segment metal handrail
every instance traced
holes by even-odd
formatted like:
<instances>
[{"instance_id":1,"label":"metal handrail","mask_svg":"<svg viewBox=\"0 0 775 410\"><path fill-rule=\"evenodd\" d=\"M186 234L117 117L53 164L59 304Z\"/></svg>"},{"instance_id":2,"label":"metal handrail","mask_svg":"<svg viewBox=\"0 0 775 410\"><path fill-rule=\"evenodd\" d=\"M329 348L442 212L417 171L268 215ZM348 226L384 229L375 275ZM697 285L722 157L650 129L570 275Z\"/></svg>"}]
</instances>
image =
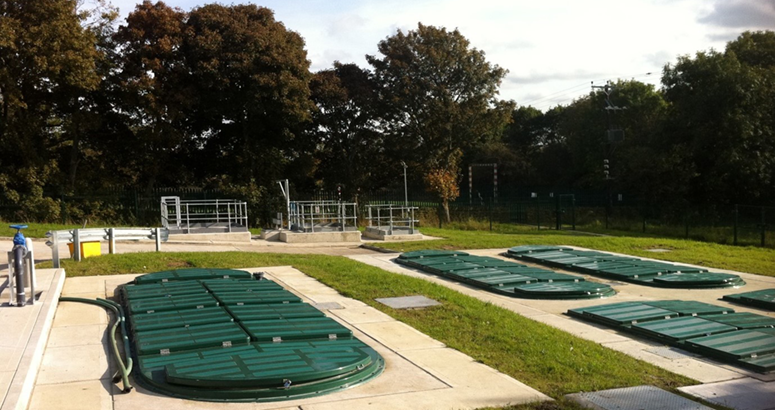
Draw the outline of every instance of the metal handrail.
<instances>
[{"instance_id":1,"label":"metal handrail","mask_svg":"<svg viewBox=\"0 0 775 410\"><path fill-rule=\"evenodd\" d=\"M408 230L410 234L415 233L415 224L420 222L415 217L415 211L419 209L418 207L402 206L398 206L391 204L376 204L372 205L368 205L368 214L367 219L369 223L369 227L376 227L379 231L387 227L388 234L392 235L394 230Z\"/></svg>"},{"instance_id":2,"label":"metal handrail","mask_svg":"<svg viewBox=\"0 0 775 410\"><path fill-rule=\"evenodd\" d=\"M292 201L289 206L290 210L289 220L291 221L291 225L303 230L310 229L311 232L315 232L317 223L327 222L340 224L339 230L345 231L349 225L354 228L357 227L357 204L334 201ZM321 227L316 228L320 231Z\"/></svg>"},{"instance_id":3,"label":"metal handrail","mask_svg":"<svg viewBox=\"0 0 775 410\"><path fill-rule=\"evenodd\" d=\"M73 259L77 261L81 261L81 253L80 244L83 242L93 242L105 240L109 241L109 253L114 254L116 250L116 241L127 241L154 240L156 244L156 251L160 251L162 241L166 242L169 238L169 230L164 228L90 228L86 229L80 229L51 231L47 232L45 236L50 239L45 244L52 248L52 257L54 268L60 268L59 243L73 243Z\"/></svg>"},{"instance_id":4,"label":"metal handrail","mask_svg":"<svg viewBox=\"0 0 775 410\"><path fill-rule=\"evenodd\" d=\"M233 224L247 227L248 223L247 202L230 199L200 200L181 200L177 197L162 197L161 204L161 225L168 229L171 225L180 230L183 223L190 234L191 223L227 223L230 233Z\"/></svg>"}]
</instances>

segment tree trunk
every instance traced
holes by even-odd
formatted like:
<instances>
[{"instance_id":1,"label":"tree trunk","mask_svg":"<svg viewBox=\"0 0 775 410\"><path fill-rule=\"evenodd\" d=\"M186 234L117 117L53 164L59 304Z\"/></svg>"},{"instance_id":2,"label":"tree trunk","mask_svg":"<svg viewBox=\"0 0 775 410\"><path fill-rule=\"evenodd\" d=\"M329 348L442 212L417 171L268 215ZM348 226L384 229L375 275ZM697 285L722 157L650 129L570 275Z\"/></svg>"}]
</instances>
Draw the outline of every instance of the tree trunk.
<instances>
[{"instance_id":1,"label":"tree trunk","mask_svg":"<svg viewBox=\"0 0 775 410\"><path fill-rule=\"evenodd\" d=\"M449 203L448 200L444 200L442 203L442 205L445 215L447 224L451 222L449 207Z\"/></svg>"}]
</instances>

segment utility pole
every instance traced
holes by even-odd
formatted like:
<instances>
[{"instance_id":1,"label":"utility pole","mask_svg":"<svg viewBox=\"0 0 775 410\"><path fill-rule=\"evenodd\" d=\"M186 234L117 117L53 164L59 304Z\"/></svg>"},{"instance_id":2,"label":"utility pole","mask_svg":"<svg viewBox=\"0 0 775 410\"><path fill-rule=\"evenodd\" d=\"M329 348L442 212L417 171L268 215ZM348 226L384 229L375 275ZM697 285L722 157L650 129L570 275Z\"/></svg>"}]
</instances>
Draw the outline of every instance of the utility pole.
<instances>
[{"instance_id":1,"label":"utility pole","mask_svg":"<svg viewBox=\"0 0 775 410\"><path fill-rule=\"evenodd\" d=\"M608 80L604 86L595 86L593 81L591 85L592 90L601 90L605 95L607 125L606 136L606 150L603 162L604 180L606 180L608 201L606 212L606 229L609 229L609 221L613 206L612 197L612 182L614 178L610 174L610 159L613 153L613 144L624 140L624 132L621 128L612 126L611 113L626 109L626 107L619 107L614 105L611 101L610 96L616 87Z\"/></svg>"}]
</instances>

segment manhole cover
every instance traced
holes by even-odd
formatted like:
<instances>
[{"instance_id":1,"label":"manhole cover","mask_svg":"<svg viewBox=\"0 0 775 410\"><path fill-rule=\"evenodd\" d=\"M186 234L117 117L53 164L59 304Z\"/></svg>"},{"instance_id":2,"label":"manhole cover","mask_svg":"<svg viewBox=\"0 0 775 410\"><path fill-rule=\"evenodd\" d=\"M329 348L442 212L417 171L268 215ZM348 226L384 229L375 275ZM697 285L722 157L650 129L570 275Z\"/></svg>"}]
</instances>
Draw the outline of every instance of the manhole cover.
<instances>
[{"instance_id":1,"label":"manhole cover","mask_svg":"<svg viewBox=\"0 0 775 410\"><path fill-rule=\"evenodd\" d=\"M587 408L610 410L641 410L645 409L654 410L711 410L711 408L677 395L652 386L636 386L634 387L572 394L565 396Z\"/></svg>"},{"instance_id":2,"label":"manhole cover","mask_svg":"<svg viewBox=\"0 0 775 410\"><path fill-rule=\"evenodd\" d=\"M395 309L399 309L422 308L432 306L440 305L440 303L436 301L423 296L407 296L403 297L381 298L374 299L377 301Z\"/></svg>"}]
</instances>

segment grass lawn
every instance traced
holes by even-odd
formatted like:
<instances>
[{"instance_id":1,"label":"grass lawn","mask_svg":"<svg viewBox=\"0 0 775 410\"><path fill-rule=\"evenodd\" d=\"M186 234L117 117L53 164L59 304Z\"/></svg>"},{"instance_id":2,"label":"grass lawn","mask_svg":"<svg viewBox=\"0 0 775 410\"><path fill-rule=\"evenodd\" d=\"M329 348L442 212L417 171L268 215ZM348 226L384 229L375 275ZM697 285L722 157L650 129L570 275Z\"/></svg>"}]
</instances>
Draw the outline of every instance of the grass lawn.
<instances>
[{"instance_id":1,"label":"grass lawn","mask_svg":"<svg viewBox=\"0 0 775 410\"><path fill-rule=\"evenodd\" d=\"M332 287L345 296L360 300L479 361L519 380L556 399L568 393L650 384L674 391L677 387L697 383L692 380L529 319L507 310L423 280L392 273L342 257L330 256L224 252L220 253L153 253L106 255L87 259L79 263L64 259L63 264L69 277L91 275L148 272L185 267L244 267L290 265ZM418 310L395 310L375 302L375 298L406 295L423 295L442 302L442 306ZM573 404L561 400L555 405L535 405L512 407L521 409L578 408Z\"/></svg>"},{"instance_id":2,"label":"grass lawn","mask_svg":"<svg viewBox=\"0 0 775 410\"><path fill-rule=\"evenodd\" d=\"M422 234L444 238L440 240L380 244L381 247L398 251L409 251L427 249L472 249L507 248L512 246L537 244L577 246L650 258L685 263L721 269L727 269L775 277L775 250L767 248L734 246L688 240L647 237L609 236L584 235L573 231L538 231L531 227L506 225L493 227L499 231L483 231L442 229L427 227L421 228ZM647 251L655 248L671 250L665 253L656 253Z\"/></svg>"}]
</instances>

